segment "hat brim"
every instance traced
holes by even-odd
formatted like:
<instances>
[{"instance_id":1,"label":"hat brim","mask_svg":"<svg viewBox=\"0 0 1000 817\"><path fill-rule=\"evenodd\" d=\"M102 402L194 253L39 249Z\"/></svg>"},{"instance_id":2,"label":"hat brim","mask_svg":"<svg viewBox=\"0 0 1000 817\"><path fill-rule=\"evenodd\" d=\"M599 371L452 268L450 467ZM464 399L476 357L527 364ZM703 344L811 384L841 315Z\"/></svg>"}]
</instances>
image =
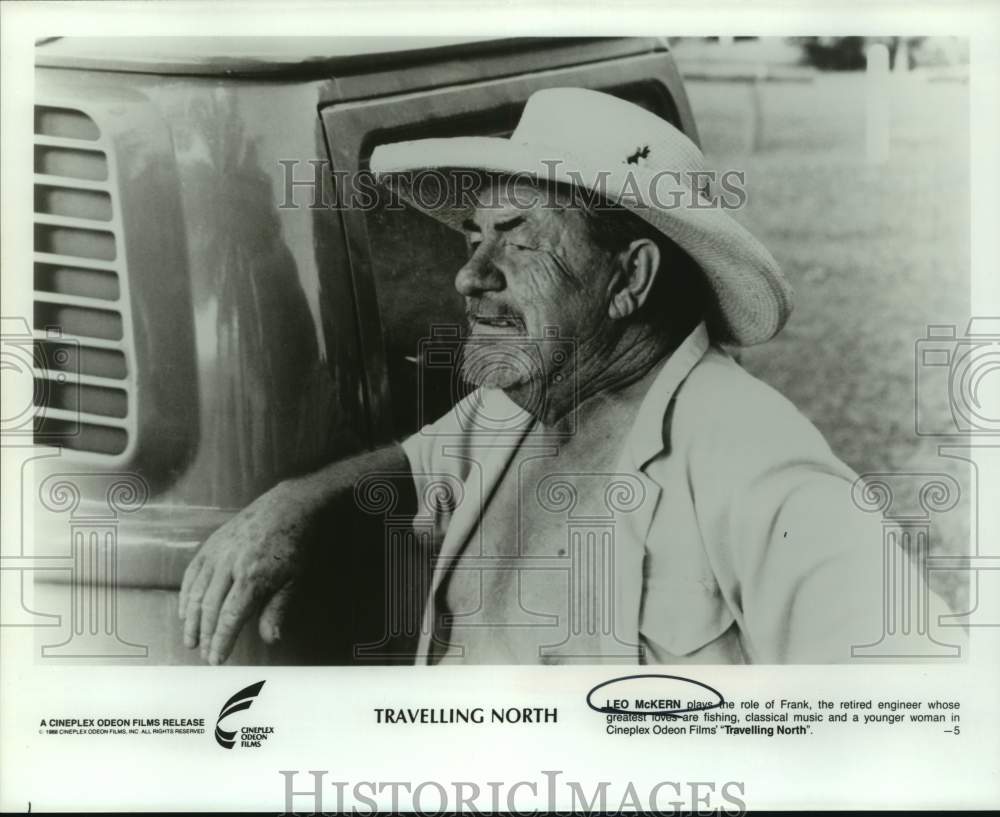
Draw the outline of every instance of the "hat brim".
<instances>
[{"instance_id":1,"label":"hat brim","mask_svg":"<svg viewBox=\"0 0 1000 817\"><path fill-rule=\"evenodd\" d=\"M425 139L377 146L370 161L373 173L387 181L423 170L448 171L485 171L546 181L567 183L598 191L605 199L619 204L641 217L686 251L702 270L715 295L717 314L712 333L722 342L746 346L767 342L782 329L791 311L792 290L773 257L754 236L717 204L702 197L692 197L691 189L667 175L639 166L622 163L611 167L592 158L572 155L563 148L521 143L491 136ZM456 229L472 214L471 198L455 195L455 191L444 187L437 196L413 195L415 188L395 186L400 197L415 208Z\"/></svg>"}]
</instances>

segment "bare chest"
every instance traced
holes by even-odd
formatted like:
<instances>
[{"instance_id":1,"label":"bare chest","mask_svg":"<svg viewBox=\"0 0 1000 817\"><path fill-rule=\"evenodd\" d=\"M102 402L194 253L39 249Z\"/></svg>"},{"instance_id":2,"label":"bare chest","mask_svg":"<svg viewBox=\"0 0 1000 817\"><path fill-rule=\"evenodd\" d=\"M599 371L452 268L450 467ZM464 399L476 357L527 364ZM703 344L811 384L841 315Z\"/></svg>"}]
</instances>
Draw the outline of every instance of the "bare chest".
<instances>
[{"instance_id":1,"label":"bare chest","mask_svg":"<svg viewBox=\"0 0 1000 817\"><path fill-rule=\"evenodd\" d=\"M625 434L618 426L597 423L557 445L530 433L505 470L447 580L444 592L450 617L450 658L479 663L558 663L569 658L594 662L615 651L602 642L613 637L601 623L608 618L610 568L616 520L616 502L635 489L633 475L616 473ZM572 639L571 657L563 647Z\"/></svg>"}]
</instances>

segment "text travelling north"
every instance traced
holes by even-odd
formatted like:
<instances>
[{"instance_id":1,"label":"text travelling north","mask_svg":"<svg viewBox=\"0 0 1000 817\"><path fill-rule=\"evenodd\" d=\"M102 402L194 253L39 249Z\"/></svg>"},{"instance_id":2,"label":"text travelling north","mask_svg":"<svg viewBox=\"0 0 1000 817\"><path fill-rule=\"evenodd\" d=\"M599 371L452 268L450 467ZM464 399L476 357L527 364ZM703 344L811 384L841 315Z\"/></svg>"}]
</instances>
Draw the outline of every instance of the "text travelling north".
<instances>
[{"instance_id":1,"label":"text travelling north","mask_svg":"<svg viewBox=\"0 0 1000 817\"><path fill-rule=\"evenodd\" d=\"M384 724L461 724L465 723L478 724L484 723L545 724L558 722L558 707L490 707L394 708L374 708L377 723Z\"/></svg>"}]
</instances>

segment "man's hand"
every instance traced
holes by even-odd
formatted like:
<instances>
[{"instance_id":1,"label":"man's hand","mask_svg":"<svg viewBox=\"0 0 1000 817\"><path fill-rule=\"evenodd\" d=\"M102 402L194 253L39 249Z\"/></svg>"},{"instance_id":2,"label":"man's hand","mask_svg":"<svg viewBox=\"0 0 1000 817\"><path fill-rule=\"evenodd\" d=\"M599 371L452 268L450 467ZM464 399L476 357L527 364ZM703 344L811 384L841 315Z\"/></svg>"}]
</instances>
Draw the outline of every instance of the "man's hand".
<instances>
[{"instance_id":1,"label":"man's hand","mask_svg":"<svg viewBox=\"0 0 1000 817\"><path fill-rule=\"evenodd\" d=\"M397 513L415 506L414 481L406 455L397 443L332 463L311 474L281 482L219 528L204 543L185 572L179 597L179 615L184 621L184 642L190 649L200 645L202 655L211 665L226 661L242 626L260 608L259 632L264 641L271 644L280 638L280 625L296 582L305 567L308 547L324 513L333 507L350 514L353 510L352 500L355 483L365 475L378 474L398 479Z\"/></svg>"},{"instance_id":2,"label":"man's hand","mask_svg":"<svg viewBox=\"0 0 1000 817\"><path fill-rule=\"evenodd\" d=\"M279 639L281 621L297 577L303 569L306 537L315 518L315 504L299 495L292 483L283 482L261 496L222 526L206 540L186 570L180 591L179 614L184 621L184 644L191 649L200 645L202 657L212 664L220 664L227 659L242 627L257 610L263 608L259 624L260 636L269 644Z\"/></svg>"}]
</instances>

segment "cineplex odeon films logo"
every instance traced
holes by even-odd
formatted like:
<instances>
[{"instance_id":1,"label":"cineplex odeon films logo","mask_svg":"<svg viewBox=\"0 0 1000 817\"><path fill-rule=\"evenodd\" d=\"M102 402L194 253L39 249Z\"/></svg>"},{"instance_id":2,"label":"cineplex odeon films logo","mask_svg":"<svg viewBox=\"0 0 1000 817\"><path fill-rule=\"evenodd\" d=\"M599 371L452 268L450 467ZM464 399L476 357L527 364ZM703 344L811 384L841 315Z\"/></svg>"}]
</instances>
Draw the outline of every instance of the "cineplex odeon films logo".
<instances>
[{"instance_id":1,"label":"cineplex odeon films logo","mask_svg":"<svg viewBox=\"0 0 1000 817\"><path fill-rule=\"evenodd\" d=\"M275 732L275 727L268 725L240 725L235 728L230 727L236 719L236 714L250 709L263 687L266 681L259 681L240 690L227 700L220 710L214 732L217 743L223 748L229 750L237 746L244 748L261 748Z\"/></svg>"}]
</instances>

